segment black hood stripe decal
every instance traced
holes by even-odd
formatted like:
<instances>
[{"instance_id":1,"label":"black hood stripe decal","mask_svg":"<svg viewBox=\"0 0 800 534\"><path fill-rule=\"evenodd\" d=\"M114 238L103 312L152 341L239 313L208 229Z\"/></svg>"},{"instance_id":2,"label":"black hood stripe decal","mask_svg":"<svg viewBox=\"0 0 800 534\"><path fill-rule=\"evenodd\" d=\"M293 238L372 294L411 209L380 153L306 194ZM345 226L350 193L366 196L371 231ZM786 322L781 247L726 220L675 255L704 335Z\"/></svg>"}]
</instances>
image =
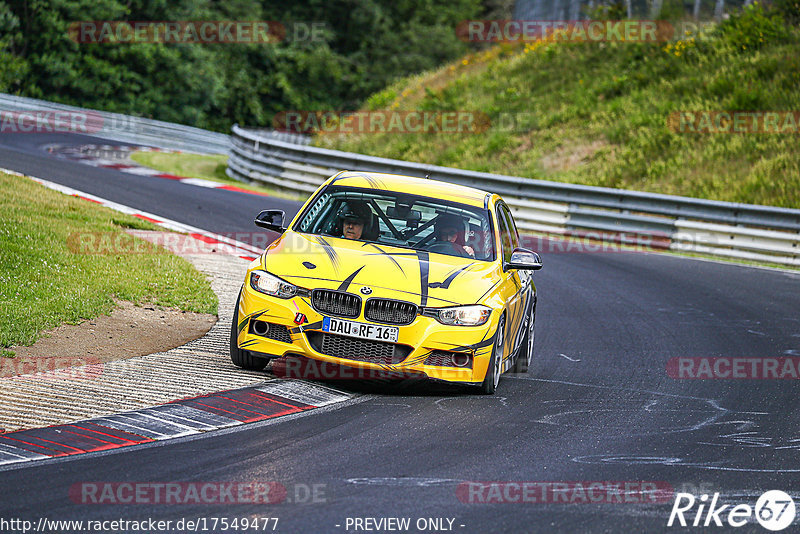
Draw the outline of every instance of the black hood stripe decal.
<instances>
[{"instance_id":1,"label":"black hood stripe decal","mask_svg":"<svg viewBox=\"0 0 800 534\"><path fill-rule=\"evenodd\" d=\"M316 241L323 247L323 249L329 258L335 270L338 271L339 264L338 257L337 253L331 244L321 236L315 236Z\"/></svg>"},{"instance_id":2,"label":"black hood stripe decal","mask_svg":"<svg viewBox=\"0 0 800 534\"><path fill-rule=\"evenodd\" d=\"M373 247L379 251L381 256L385 256L391 260L394 264L401 272L404 276L408 277L407 276L402 267L392 255L374 244L370 243L368 244ZM372 253L368 255L373 255Z\"/></svg>"},{"instance_id":3,"label":"black hood stripe decal","mask_svg":"<svg viewBox=\"0 0 800 534\"><path fill-rule=\"evenodd\" d=\"M468 265L454 271L449 274L443 282L434 282L428 285L431 288L437 288L448 289L450 285L454 280L457 276L471 268L471 267L476 264L472 263Z\"/></svg>"},{"instance_id":4,"label":"black hood stripe decal","mask_svg":"<svg viewBox=\"0 0 800 534\"><path fill-rule=\"evenodd\" d=\"M344 280L339 286L337 290L340 291L346 291L354 279L358 274L365 266L361 266Z\"/></svg>"},{"instance_id":5,"label":"black hood stripe decal","mask_svg":"<svg viewBox=\"0 0 800 534\"><path fill-rule=\"evenodd\" d=\"M428 296L428 281L430 264L429 266L429 253L426 251L417 251L416 254L418 259L420 270L420 283L421 287L420 296L420 306L424 308L427 304Z\"/></svg>"}]
</instances>

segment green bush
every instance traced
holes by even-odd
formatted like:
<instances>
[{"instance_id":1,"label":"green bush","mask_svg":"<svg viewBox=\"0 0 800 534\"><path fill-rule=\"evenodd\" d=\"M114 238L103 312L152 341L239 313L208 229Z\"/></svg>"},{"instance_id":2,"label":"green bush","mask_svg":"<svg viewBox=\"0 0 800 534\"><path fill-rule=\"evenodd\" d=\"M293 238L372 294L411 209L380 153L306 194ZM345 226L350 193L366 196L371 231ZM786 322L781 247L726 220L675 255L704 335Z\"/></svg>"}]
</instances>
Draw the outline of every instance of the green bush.
<instances>
[{"instance_id":1,"label":"green bush","mask_svg":"<svg viewBox=\"0 0 800 534\"><path fill-rule=\"evenodd\" d=\"M797 25L800 21L800 0L772 0L771 6L789 25Z\"/></svg>"},{"instance_id":2,"label":"green bush","mask_svg":"<svg viewBox=\"0 0 800 534\"><path fill-rule=\"evenodd\" d=\"M725 41L738 51L745 52L749 49L758 49L769 43L779 42L787 38L789 31L783 18L778 10L767 10L760 4L756 2L731 15L728 20L723 21L717 28Z\"/></svg>"},{"instance_id":3,"label":"green bush","mask_svg":"<svg viewBox=\"0 0 800 534\"><path fill-rule=\"evenodd\" d=\"M375 110L387 107L397 96L396 92L391 89L385 89L385 90L375 93L368 98L366 104L366 108L369 110Z\"/></svg>"}]
</instances>

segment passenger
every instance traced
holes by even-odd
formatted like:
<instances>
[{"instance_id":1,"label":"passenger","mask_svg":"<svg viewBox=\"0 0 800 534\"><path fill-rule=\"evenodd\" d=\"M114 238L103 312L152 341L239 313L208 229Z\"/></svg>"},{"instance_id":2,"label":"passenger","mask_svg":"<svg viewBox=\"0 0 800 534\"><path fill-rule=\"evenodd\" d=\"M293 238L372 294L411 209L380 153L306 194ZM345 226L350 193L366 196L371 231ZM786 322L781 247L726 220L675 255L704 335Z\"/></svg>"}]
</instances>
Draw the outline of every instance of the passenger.
<instances>
[{"instance_id":1,"label":"passenger","mask_svg":"<svg viewBox=\"0 0 800 534\"><path fill-rule=\"evenodd\" d=\"M446 254L452 250L456 254L463 257L474 257L475 253L473 248L469 246L457 244L459 234L463 232L464 224L463 219L456 215L444 213L438 216L434 225L434 229L436 240L432 246L432 250L436 252L440 251Z\"/></svg>"},{"instance_id":2,"label":"passenger","mask_svg":"<svg viewBox=\"0 0 800 534\"><path fill-rule=\"evenodd\" d=\"M345 202L339 211L338 216L341 222L342 228L342 237L347 239L358 240L362 238L365 226L371 222L372 216L372 212L365 201L357 200L350 200Z\"/></svg>"}]
</instances>

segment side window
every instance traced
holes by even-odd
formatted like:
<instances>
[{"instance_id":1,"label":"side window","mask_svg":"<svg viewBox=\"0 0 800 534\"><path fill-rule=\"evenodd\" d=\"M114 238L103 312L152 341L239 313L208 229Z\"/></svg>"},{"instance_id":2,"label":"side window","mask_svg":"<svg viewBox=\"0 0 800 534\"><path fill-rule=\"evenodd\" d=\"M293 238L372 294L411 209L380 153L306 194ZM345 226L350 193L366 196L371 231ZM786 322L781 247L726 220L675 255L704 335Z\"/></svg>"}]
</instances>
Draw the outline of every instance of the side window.
<instances>
[{"instance_id":1,"label":"side window","mask_svg":"<svg viewBox=\"0 0 800 534\"><path fill-rule=\"evenodd\" d=\"M511 232L508 221L502 209L504 207L501 203L497 208L496 213L498 223L498 227L500 235L500 242L502 249L502 257L504 262L510 261L513 250L514 249Z\"/></svg>"},{"instance_id":2,"label":"side window","mask_svg":"<svg viewBox=\"0 0 800 534\"><path fill-rule=\"evenodd\" d=\"M521 246L520 243L519 233L516 227L515 222L508 206L504 204L500 204L501 212L505 215L510 233L513 247L518 248Z\"/></svg>"}]
</instances>

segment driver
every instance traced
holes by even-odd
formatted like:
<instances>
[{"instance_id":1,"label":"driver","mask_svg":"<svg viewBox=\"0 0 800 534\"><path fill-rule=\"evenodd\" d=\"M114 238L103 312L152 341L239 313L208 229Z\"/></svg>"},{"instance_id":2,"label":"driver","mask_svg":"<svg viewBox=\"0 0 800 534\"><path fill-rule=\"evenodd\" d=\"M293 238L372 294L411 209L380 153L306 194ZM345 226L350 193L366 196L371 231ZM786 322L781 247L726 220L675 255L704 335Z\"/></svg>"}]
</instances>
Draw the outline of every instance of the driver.
<instances>
[{"instance_id":1,"label":"driver","mask_svg":"<svg viewBox=\"0 0 800 534\"><path fill-rule=\"evenodd\" d=\"M348 200L342 206L339 211L338 216L342 225L342 237L348 239L357 240L361 239L366 225L372 220L372 212L367 203L361 200Z\"/></svg>"},{"instance_id":2,"label":"driver","mask_svg":"<svg viewBox=\"0 0 800 534\"><path fill-rule=\"evenodd\" d=\"M434 225L434 230L436 238L434 245L450 245L455 253L463 257L474 257L475 253L472 247L456 243L460 231L463 231L464 223L461 217L453 214L444 213L438 216Z\"/></svg>"}]
</instances>

